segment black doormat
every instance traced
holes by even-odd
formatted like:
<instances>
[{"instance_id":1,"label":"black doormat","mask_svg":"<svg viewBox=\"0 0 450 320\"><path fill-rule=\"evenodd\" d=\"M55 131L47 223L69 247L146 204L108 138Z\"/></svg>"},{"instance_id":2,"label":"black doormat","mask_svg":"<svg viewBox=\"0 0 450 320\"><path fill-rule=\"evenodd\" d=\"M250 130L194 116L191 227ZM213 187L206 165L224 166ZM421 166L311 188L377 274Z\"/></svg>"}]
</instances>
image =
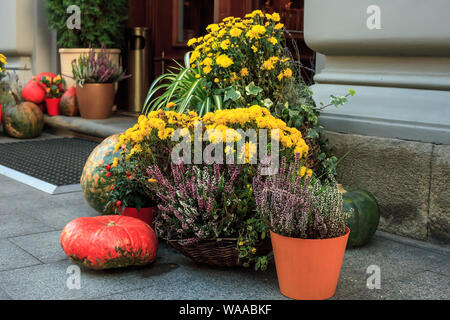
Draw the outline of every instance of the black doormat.
<instances>
[{"instance_id":1,"label":"black doormat","mask_svg":"<svg viewBox=\"0 0 450 320\"><path fill-rule=\"evenodd\" d=\"M57 138L45 140L4 143L0 143L0 173L19 181L30 185L41 190L52 194L57 193L74 191L79 189L79 182L84 165L88 157L92 151L98 144L97 142L75 138Z\"/></svg>"}]
</instances>

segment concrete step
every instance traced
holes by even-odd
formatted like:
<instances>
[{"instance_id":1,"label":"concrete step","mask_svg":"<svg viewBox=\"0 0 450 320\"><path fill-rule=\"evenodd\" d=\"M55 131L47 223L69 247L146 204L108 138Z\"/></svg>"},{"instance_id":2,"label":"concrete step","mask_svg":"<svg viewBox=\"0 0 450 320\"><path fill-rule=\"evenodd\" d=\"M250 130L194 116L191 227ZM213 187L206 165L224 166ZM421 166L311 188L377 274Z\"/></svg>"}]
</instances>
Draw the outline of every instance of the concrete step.
<instances>
[{"instance_id":1,"label":"concrete step","mask_svg":"<svg viewBox=\"0 0 450 320\"><path fill-rule=\"evenodd\" d=\"M71 131L76 133L94 137L105 138L114 134L123 132L134 125L137 121L137 116L127 114L115 113L110 118L98 120L85 119L80 117L54 116L44 115L45 124L53 130L62 130Z\"/></svg>"}]
</instances>

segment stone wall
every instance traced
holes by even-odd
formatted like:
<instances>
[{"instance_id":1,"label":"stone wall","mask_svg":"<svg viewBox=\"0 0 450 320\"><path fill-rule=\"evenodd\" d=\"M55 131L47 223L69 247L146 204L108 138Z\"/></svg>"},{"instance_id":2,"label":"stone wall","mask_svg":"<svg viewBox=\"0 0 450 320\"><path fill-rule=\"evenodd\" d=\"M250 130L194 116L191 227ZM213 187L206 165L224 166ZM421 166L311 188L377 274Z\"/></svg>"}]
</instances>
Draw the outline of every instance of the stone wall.
<instances>
[{"instance_id":1,"label":"stone wall","mask_svg":"<svg viewBox=\"0 0 450 320\"><path fill-rule=\"evenodd\" d=\"M346 187L353 187L365 189L373 193L379 203L381 214L379 229L404 236L437 243L450 244L450 145L443 145L361 135L340 133L328 131L324 135L330 142L336 156L340 158L347 154L338 165L338 181Z\"/></svg>"}]
</instances>

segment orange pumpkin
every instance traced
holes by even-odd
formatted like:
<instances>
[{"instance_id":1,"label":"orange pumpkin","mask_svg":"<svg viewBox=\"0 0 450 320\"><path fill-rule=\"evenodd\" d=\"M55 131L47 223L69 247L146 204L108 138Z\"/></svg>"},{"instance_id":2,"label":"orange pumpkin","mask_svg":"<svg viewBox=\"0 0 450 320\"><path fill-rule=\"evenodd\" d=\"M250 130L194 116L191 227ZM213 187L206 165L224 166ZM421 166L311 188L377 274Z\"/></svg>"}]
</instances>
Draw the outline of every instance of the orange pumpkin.
<instances>
[{"instance_id":1,"label":"orange pumpkin","mask_svg":"<svg viewBox=\"0 0 450 320\"><path fill-rule=\"evenodd\" d=\"M157 254L158 240L152 228L144 222L138 219L130 217L115 215L108 216L88 217L83 217L73 220L66 225L63 230L60 237L60 242L63 249L67 256L74 262L91 269L99 270L103 269L124 267L134 265L145 265L154 261Z\"/></svg>"}]
</instances>

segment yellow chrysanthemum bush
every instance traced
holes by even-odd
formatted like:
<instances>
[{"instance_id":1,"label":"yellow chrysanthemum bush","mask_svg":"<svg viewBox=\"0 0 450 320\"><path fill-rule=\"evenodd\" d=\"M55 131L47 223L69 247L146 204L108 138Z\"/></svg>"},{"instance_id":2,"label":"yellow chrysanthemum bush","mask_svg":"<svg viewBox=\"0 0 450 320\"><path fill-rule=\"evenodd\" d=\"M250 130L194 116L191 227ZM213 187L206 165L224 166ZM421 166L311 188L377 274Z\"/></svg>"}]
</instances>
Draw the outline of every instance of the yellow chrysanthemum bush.
<instances>
[{"instance_id":1,"label":"yellow chrysanthemum bush","mask_svg":"<svg viewBox=\"0 0 450 320\"><path fill-rule=\"evenodd\" d=\"M224 163L228 154L234 153L234 164L254 164L259 143L253 146L251 141L246 141L245 133L252 129L257 138L261 129L267 130L267 140L275 138L279 145L279 157L285 157L292 161L295 157L306 158L308 154L309 148L302 136L301 132L295 128L287 126L285 122L271 115L269 109L256 105L247 108L240 108L210 112L201 117L194 111L185 114L172 111L159 110L150 112L147 116L142 115L138 118L138 122L119 137L119 141L116 146L116 151L121 150L124 159L128 161L136 161L141 170L145 170L150 166L156 164L163 167L166 171L172 159L172 149L188 134L192 144L196 143L195 139L200 140L201 151L209 145L222 143L224 146L228 140L234 143L232 149L226 147L222 148ZM186 156L190 159L196 158L194 146L190 150L191 154ZM268 149L266 154L270 154L271 142L266 144ZM201 128L200 135L195 132L195 128ZM273 129L277 129L277 136L271 134ZM172 138L178 129L178 139Z\"/></svg>"},{"instance_id":2,"label":"yellow chrysanthemum bush","mask_svg":"<svg viewBox=\"0 0 450 320\"><path fill-rule=\"evenodd\" d=\"M280 17L278 13L264 14L259 10L247 15L244 19L232 17L226 18L218 24L211 24L206 29L208 33L202 37L190 39L187 44L194 50L185 56L185 66L180 66L173 72L162 76L155 81L149 92L145 108L146 111L164 108L171 102L175 104L175 110L182 112L189 110L194 110L201 116L212 110L244 107L256 104L263 105L269 108L282 97L287 87L291 87L294 73L290 54L285 44L284 26L280 21ZM156 92L162 89L166 92L156 98Z\"/></svg>"},{"instance_id":3,"label":"yellow chrysanthemum bush","mask_svg":"<svg viewBox=\"0 0 450 320\"><path fill-rule=\"evenodd\" d=\"M185 55L184 66L179 65L155 80L150 89L144 108L144 113L160 109L172 110L184 113L195 111L201 116L211 111L260 105L268 108L273 115L283 120L290 126L300 130L312 150L307 160L318 176L326 177L330 174L335 174L336 158L330 155L328 144L320 138L322 128L318 123L318 117L322 108L332 105L337 106L344 104L352 91L343 96L331 96L329 104L316 107L310 90L301 77L301 68L298 50L295 60L287 46L286 35L289 35L282 22L278 13L264 13L260 9L241 17L228 17L219 23L209 25L204 36L188 40L188 45L193 49Z\"/></svg>"},{"instance_id":4,"label":"yellow chrysanthemum bush","mask_svg":"<svg viewBox=\"0 0 450 320\"><path fill-rule=\"evenodd\" d=\"M239 107L258 104L270 107L281 98L284 91L292 85L293 76L292 63L289 52L285 47L284 26L280 21L280 17L277 13L265 14L258 10L246 15L244 19L232 17L225 18L221 23L207 26L208 33L203 37L191 39L188 44L193 48L189 61L191 69L205 79L206 89L215 92L221 92L223 97L223 104L225 108Z\"/></svg>"},{"instance_id":5,"label":"yellow chrysanthemum bush","mask_svg":"<svg viewBox=\"0 0 450 320\"><path fill-rule=\"evenodd\" d=\"M239 258L244 266L254 265L256 269L265 268L268 262L267 253L260 253L257 249L261 243L268 240L269 229L256 212L256 205L252 187L253 179L261 162L261 148L265 147L266 155L293 161L297 159L306 159L309 149L299 130L288 126L284 121L273 116L267 108L255 105L246 108L239 108L210 112L201 117L194 111L185 114L172 111L153 111L139 117L137 124L121 135L115 151L122 151L123 160L134 164L135 174L144 178L140 180L143 189L157 194L160 199L160 212L155 223L159 235L166 239L193 242L221 239L234 239L239 253ZM191 147L183 150L183 159L191 159L193 164L181 163L173 158L173 150L179 146L181 141L187 141ZM206 155L208 148L213 151L209 154L214 157L221 155L224 162L208 162ZM297 174L305 178L312 175L312 171L304 165ZM200 145L203 158L196 162L197 153L196 144ZM267 129L266 144L262 144L260 139L262 131ZM254 132L258 139L257 143L252 142L247 132ZM233 165L229 162L231 155ZM280 151L277 156L274 150Z\"/></svg>"}]
</instances>

